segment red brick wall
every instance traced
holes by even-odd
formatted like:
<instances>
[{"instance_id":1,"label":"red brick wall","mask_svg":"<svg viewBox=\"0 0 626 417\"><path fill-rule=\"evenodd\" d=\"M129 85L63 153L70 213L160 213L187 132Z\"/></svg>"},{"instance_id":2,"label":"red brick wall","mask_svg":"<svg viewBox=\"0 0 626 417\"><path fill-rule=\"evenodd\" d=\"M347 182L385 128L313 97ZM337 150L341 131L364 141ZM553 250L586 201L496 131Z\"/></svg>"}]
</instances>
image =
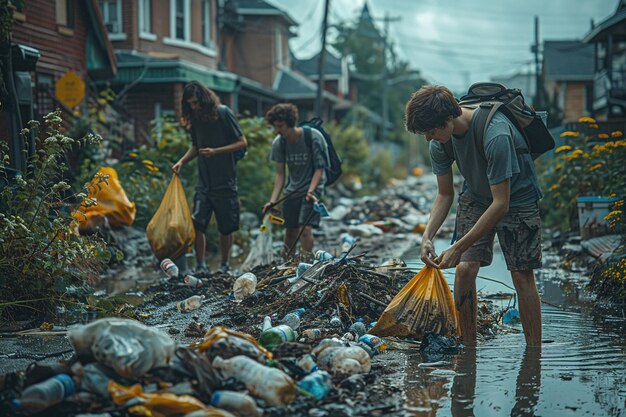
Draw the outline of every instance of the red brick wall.
<instances>
[{"instance_id":1,"label":"red brick wall","mask_svg":"<svg viewBox=\"0 0 626 417\"><path fill-rule=\"evenodd\" d=\"M267 87L271 87L276 74L275 57L275 50L274 27L276 23L276 19L271 17L250 17L246 19L246 30L239 32L235 35L232 50L232 61L228 60L233 65L228 70L257 81L261 83Z\"/></svg>"},{"instance_id":2,"label":"red brick wall","mask_svg":"<svg viewBox=\"0 0 626 417\"><path fill-rule=\"evenodd\" d=\"M56 21L56 10L55 1L49 0L28 0L23 12L26 17L25 22L15 21L13 28L13 41L38 49L41 55L37 64L37 72L53 74L57 80L65 71L72 70L84 77L86 76L86 39L88 24L88 15L82 1L74 1L74 24L73 35L64 35L58 31Z\"/></svg>"}]
</instances>

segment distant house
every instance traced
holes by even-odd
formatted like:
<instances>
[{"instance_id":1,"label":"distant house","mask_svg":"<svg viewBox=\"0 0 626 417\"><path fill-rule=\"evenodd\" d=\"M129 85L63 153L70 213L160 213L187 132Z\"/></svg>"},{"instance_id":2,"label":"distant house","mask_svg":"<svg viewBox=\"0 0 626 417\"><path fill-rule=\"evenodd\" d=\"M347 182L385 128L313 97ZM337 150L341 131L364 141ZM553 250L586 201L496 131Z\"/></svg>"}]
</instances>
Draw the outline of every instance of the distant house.
<instances>
[{"instance_id":1,"label":"distant house","mask_svg":"<svg viewBox=\"0 0 626 417\"><path fill-rule=\"evenodd\" d=\"M626 0L620 0L615 13L591 29L582 40L595 48L594 60L593 97L592 109L594 117L600 121L626 122Z\"/></svg>"},{"instance_id":2,"label":"distant house","mask_svg":"<svg viewBox=\"0 0 626 417\"><path fill-rule=\"evenodd\" d=\"M562 122L567 123L576 121L582 116L588 116L592 115L594 60L594 47L577 40L565 40L561 41L544 41L542 75L546 93L550 99L554 101L556 105L562 112Z\"/></svg>"}]
</instances>

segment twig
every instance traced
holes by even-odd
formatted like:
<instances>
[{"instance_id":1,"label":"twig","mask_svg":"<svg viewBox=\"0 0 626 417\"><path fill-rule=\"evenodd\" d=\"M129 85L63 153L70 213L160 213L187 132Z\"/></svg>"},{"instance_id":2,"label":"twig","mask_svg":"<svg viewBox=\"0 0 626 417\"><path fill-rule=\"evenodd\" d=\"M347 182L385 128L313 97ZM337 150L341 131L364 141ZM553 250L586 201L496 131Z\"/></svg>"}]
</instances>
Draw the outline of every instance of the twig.
<instances>
[{"instance_id":1,"label":"twig","mask_svg":"<svg viewBox=\"0 0 626 417\"><path fill-rule=\"evenodd\" d=\"M374 303L384 307L387 307L387 304L384 303L362 292L358 292L357 294L362 297Z\"/></svg>"}]
</instances>

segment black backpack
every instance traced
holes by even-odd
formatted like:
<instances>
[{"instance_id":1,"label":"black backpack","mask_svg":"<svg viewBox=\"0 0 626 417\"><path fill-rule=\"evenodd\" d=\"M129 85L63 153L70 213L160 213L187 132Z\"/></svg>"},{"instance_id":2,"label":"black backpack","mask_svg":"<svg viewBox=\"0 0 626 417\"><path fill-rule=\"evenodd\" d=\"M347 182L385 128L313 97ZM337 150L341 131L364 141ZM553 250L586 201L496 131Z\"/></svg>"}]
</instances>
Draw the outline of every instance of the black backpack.
<instances>
[{"instance_id":1,"label":"black backpack","mask_svg":"<svg viewBox=\"0 0 626 417\"><path fill-rule=\"evenodd\" d=\"M230 127L227 123L227 117L228 107L224 105L218 105L218 114L223 127L226 131L230 131ZM238 162L246 156L247 152L247 146L246 148L240 149L233 152L233 156L236 164Z\"/></svg>"},{"instance_id":2,"label":"black backpack","mask_svg":"<svg viewBox=\"0 0 626 417\"><path fill-rule=\"evenodd\" d=\"M490 82L480 82L471 85L467 94L459 98L459 106L468 108L477 109L479 113L474 116L474 124L476 138L480 144L484 144L484 139L488 126L497 110L505 115L522 134L528 146L529 151L533 160L555 147L555 142L541 116L527 105L520 90L507 88L502 84Z\"/></svg>"},{"instance_id":3,"label":"black backpack","mask_svg":"<svg viewBox=\"0 0 626 417\"><path fill-rule=\"evenodd\" d=\"M329 186L333 184L338 180L342 173L342 161L335 149L332 141L329 135L322 127L323 122L320 118L316 117L307 121L303 121L298 125L304 129L304 136L306 144L310 148L312 154L312 135L311 128L314 128L320 132L324 138L327 146L329 158L329 167L325 169L326 177L326 181L325 186Z\"/></svg>"}]
</instances>

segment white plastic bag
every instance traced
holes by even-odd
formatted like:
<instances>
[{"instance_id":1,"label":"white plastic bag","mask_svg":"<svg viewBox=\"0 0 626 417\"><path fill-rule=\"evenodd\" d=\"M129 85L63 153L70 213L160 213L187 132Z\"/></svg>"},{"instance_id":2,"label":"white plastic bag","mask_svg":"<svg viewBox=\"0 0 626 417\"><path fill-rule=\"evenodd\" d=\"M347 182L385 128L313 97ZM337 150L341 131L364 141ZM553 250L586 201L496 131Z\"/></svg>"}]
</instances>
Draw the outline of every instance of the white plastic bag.
<instances>
[{"instance_id":1,"label":"white plastic bag","mask_svg":"<svg viewBox=\"0 0 626 417\"><path fill-rule=\"evenodd\" d=\"M115 370L120 376L130 378L142 376L154 368L168 365L174 353L175 343L167 334L146 326L135 320L116 318L103 318L83 326L72 329L68 332L69 339L78 354L92 354L97 361Z\"/></svg>"}]
</instances>

